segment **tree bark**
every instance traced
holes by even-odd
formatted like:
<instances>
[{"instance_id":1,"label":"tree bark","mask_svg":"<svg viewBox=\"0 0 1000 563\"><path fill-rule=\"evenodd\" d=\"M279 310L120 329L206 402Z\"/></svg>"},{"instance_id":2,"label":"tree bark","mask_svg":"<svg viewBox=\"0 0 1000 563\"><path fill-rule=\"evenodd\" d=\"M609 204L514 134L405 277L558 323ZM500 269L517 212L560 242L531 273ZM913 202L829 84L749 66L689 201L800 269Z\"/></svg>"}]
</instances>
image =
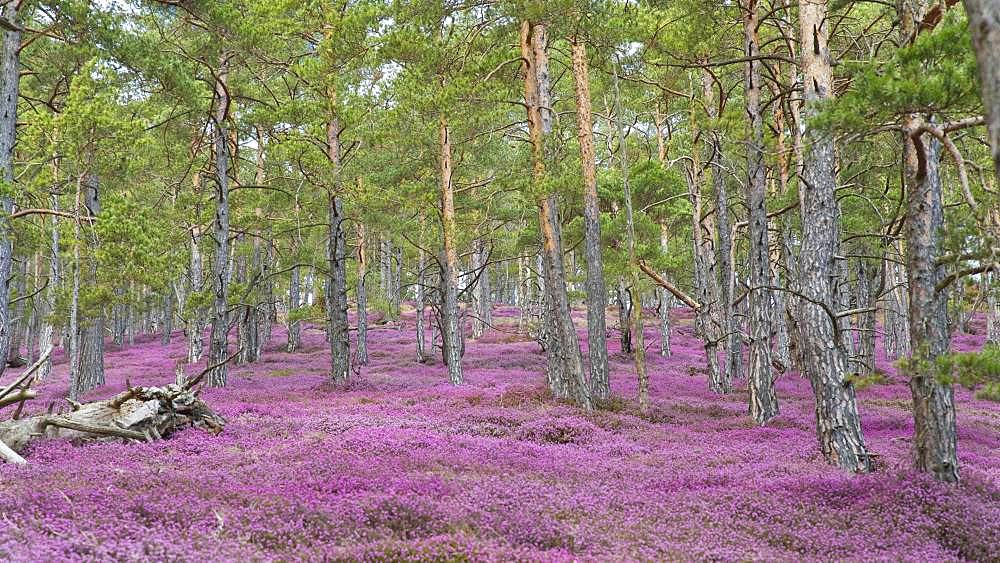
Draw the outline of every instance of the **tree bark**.
<instances>
[{"instance_id":1,"label":"tree bark","mask_svg":"<svg viewBox=\"0 0 1000 563\"><path fill-rule=\"evenodd\" d=\"M425 324L426 326L425 310L426 306L425 299L425 288L424 286L426 282L424 273L426 258L424 248L418 248L417 283L415 291L416 343L416 353L418 363L424 363L427 358L426 349ZM421 226L423 223L423 217L421 217Z\"/></svg>"},{"instance_id":2,"label":"tree bark","mask_svg":"<svg viewBox=\"0 0 1000 563\"><path fill-rule=\"evenodd\" d=\"M14 25L15 29L3 29L3 50L0 65L0 173L5 184L13 186L14 180L14 154L16 142L17 108L19 93L21 32L17 30L20 2L7 2L0 10L0 16ZM7 189L0 197L0 358L6 359L12 334L10 313L8 309L9 299L8 281L10 277L13 258L13 236L9 217L13 210L13 201ZM0 377L6 368L6 362L0 360Z\"/></svg>"},{"instance_id":3,"label":"tree bark","mask_svg":"<svg viewBox=\"0 0 1000 563\"><path fill-rule=\"evenodd\" d=\"M696 334L703 341L707 364L709 387L713 392L725 394L732 392L732 382L726 378L727 372L720 370L718 356L718 346L721 339L720 328L717 318L717 311L720 301L720 291L716 273L716 259L712 234L714 230L713 220L704 211L703 176L700 149L700 143L695 142L692 152L692 161L688 175L689 193L692 204L692 222L694 269L694 279L697 296L697 300L701 305L696 311ZM691 136L696 139L700 139L701 133L696 127Z\"/></svg>"},{"instance_id":4,"label":"tree bark","mask_svg":"<svg viewBox=\"0 0 1000 563\"><path fill-rule=\"evenodd\" d=\"M213 273L214 302L212 311L209 362L216 366L207 376L207 385L214 387L224 387L227 383L227 365L224 361L228 355L228 286L230 274L229 265L229 234L230 230L229 203L229 146L226 126L229 110L230 100L227 82L229 52L222 52L215 85L215 110L213 118L215 133L214 145L215 161L215 188L216 204L214 224L214 233L215 251Z\"/></svg>"},{"instance_id":5,"label":"tree bark","mask_svg":"<svg viewBox=\"0 0 1000 563\"><path fill-rule=\"evenodd\" d=\"M760 108L760 89L761 81L757 58L760 54L757 30L759 26L759 5L757 0L746 0L743 14L745 55L748 59L745 68L746 110L751 124L751 137L748 146L748 180L746 197L749 211L750 265L749 282L752 290L749 295L750 329L749 363L747 377L750 416L759 425L764 425L778 414L779 408L772 381L771 337L771 289L753 289L771 287L771 270L766 206L765 201L767 188L764 155L763 121Z\"/></svg>"},{"instance_id":6,"label":"tree bark","mask_svg":"<svg viewBox=\"0 0 1000 563\"><path fill-rule=\"evenodd\" d=\"M708 166L711 171L715 200L716 254L717 274L721 279L719 286L719 300L716 312L720 317L722 337L726 354L725 372L723 376L724 382L720 387L731 385L732 380L742 378L742 335L736 320L733 303L733 291L735 283L735 271L732 259L732 236L729 212L728 195L723 173L722 158L722 145L717 126L713 123L718 117L714 97L712 76L705 70L702 77L703 98L709 119L713 121L711 129L708 133Z\"/></svg>"},{"instance_id":7,"label":"tree bark","mask_svg":"<svg viewBox=\"0 0 1000 563\"><path fill-rule=\"evenodd\" d=\"M996 177L1000 182L1000 4L994 0L963 0L968 17L970 31L978 65L982 97L986 114L986 120Z\"/></svg>"},{"instance_id":8,"label":"tree bark","mask_svg":"<svg viewBox=\"0 0 1000 563\"><path fill-rule=\"evenodd\" d=\"M834 97L830 54L827 46L829 21L826 0L799 0L800 43L806 117L802 143L810 147L800 188L803 237L800 259L802 293L807 299L799 299L799 315L803 368L812 385L816 402L817 432L822 452L829 462L849 471L870 472L872 464L864 443L853 385L849 378L848 358L839 333L839 323L827 313L835 309L837 301L832 281L837 272L836 255L839 248L839 211L835 193L836 185L834 142L832 137L808 127L808 118L817 111L817 104Z\"/></svg>"},{"instance_id":9,"label":"tree bark","mask_svg":"<svg viewBox=\"0 0 1000 563\"><path fill-rule=\"evenodd\" d=\"M958 481L957 437L955 407L952 386L937 381L936 357L948 352L950 343L947 313L947 292L936 292L936 285L944 276L943 267L935 263L940 253L940 237L943 226L943 210L940 178L938 169L940 148L937 139L931 139L928 146L917 134L906 136L904 158L907 183L907 214L905 226L906 246L906 260L909 294L909 327L912 355L905 363L913 400L915 431L913 446L917 470L931 473L938 480L950 482Z\"/></svg>"},{"instance_id":10,"label":"tree bark","mask_svg":"<svg viewBox=\"0 0 1000 563\"><path fill-rule=\"evenodd\" d=\"M343 226L344 214L339 194L341 183L340 177L341 167L340 140L341 125L335 113L336 93L332 88L328 94L330 109L330 117L327 128L328 158L334 171L335 183L333 190L328 194L329 233L328 231L327 254L329 276L326 286L326 304L328 319L328 335L331 351L331 377L335 384L344 384L348 382L350 373L350 359L349 330L347 310L346 265L346 238Z\"/></svg>"},{"instance_id":11,"label":"tree bark","mask_svg":"<svg viewBox=\"0 0 1000 563\"><path fill-rule=\"evenodd\" d=\"M637 378L640 411L647 412L650 406L648 373L646 367L644 329L642 305L639 288L638 262L632 200L629 178L629 166L627 154L627 142L617 68L618 60L613 67L613 81L615 101L616 126L619 145L619 154L623 185L623 196L626 218L626 240L630 286L630 310L631 332L634 340L633 351L633 360Z\"/></svg>"},{"instance_id":12,"label":"tree bark","mask_svg":"<svg viewBox=\"0 0 1000 563\"><path fill-rule=\"evenodd\" d=\"M356 361L357 365L367 365L369 360L368 356L367 335L367 300L366 287L367 273L366 230L363 223L358 222L356 227L357 241L357 277L356 296L357 318L357 332ZM359 177L358 182L362 182Z\"/></svg>"},{"instance_id":13,"label":"tree bark","mask_svg":"<svg viewBox=\"0 0 1000 563\"><path fill-rule=\"evenodd\" d=\"M301 322L296 318L301 300L301 267L296 265L291 269L290 276L288 302L288 319L286 351L291 353L296 351L300 345L300 332Z\"/></svg>"},{"instance_id":14,"label":"tree bark","mask_svg":"<svg viewBox=\"0 0 1000 563\"><path fill-rule=\"evenodd\" d=\"M588 351L590 366L591 391L597 400L607 400L610 396L608 357L606 335L606 323L607 293L604 276L601 243L599 200L597 190L595 149L594 145L591 101L587 63L586 46L578 37L571 42L578 139L580 148L584 194L584 206L583 213L586 266L586 300L588 325Z\"/></svg>"},{"instance_id":15,"label":"tree bark","mask_svg":"<svg viewBox=\"0 0 1000 563\"><path fill-rule=\"evenodd\" d=\"M456 226L454 197L452 179L452 163L451 142L447 119L442 115L440 119L439 128L441 209L444 256L442 287L443 285L442 331L443 348L450 381L455 385L463 384L461 329L458 307L458 255L456 245Z\"/></svg>"},{"instance_id":16,"label":"tree bark","mask_svg":"<svg viewBox=\"0 0 1000 563\"><path fill-rule=\"evenodd\" d=\"M552 333L545 338L548 379L555 398L567 400L589 410L592 406L590 390L585 377L579 341L571 318L566 285L557 194L549 192L540 194L538 204L539 223L542 236L542 252L546 310L543 316L547 319ZM545 182L545 137L551 132L553 115L549 89L548 56L546 50L546 29L544 24L523 21L521 25L521 46L522 60L525 65L525 102L527 107L529 135L532 147L532 181L536 189L542 189Z\"/></svg>"}]
</instances>

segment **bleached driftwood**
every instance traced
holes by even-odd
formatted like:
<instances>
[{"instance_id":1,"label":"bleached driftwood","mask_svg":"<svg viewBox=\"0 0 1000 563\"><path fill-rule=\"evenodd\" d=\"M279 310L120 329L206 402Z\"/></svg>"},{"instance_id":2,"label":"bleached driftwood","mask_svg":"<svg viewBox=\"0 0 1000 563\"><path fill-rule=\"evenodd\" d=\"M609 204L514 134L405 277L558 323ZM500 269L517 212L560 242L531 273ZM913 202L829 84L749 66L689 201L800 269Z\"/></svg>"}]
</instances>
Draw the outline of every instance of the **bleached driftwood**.
<instances>
[{"instance_id":1,"label":"bleached driftwood","mask_svg":"<svg viewBox=\"0 0 1000 563\"><path fill-rule=\"evenodd\" d=\"M0 457L12 463L25 463L18 453L33 440L56 437L66 438L76 441L94 441L120 439L131 441L151 441L163 438L178 430L189 427L197 427L214 434L222 431L226 421L198 397L197 386L205 372L188 381L179 369L176 382L162 387L131 387L109 399L83 403L70 402L72 410L62 413L50 413L0 422ZM5 403L5 395L18 396L20 400L31 398L35 392L25 388L17 389L17 395L12 395L17 386L27 381L27 373L0 392L0 404Z\"/></svg>"}]
</instances>

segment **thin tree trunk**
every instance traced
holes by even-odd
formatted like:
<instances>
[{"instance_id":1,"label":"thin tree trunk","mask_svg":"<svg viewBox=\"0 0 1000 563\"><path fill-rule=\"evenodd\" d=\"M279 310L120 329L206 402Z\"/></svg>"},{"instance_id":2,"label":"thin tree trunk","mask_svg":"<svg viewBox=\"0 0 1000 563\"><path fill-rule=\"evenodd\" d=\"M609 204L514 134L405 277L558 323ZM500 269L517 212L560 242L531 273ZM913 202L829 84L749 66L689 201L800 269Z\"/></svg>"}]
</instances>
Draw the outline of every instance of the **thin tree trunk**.
<instances>
[{"instance_id":1,"label":"thin tree trunk","mask_svg":"<svg viewBox=\"0 0 1000 563\"><path fill-rule=\"evenodd\" d=\"M203 337L204 327L203 312L201 306L189 306L185 329L187 341L187 362L191 364L200 361L203 353ZM199 225L193 225L191 234L190 249L189 279L190 289L189 298L200 302L200 294L203 289L204 278L203 273L203 260L200 248L201 231ZM195 173L195 180L196 186L199 182L199 174Z\"/></svg>"},{"instance_id":2,"label":"thin tree trunk","mask_svg":"<svg viewBox=\"0 0 1000 563\"><path fill-rule=\"evenodd\" d=\"M462 366L462 345L460 341L462 337L457 298L458 292L458 255L455 243L456 229L455 210L452 177L452 161L450 133L446 119L442 114L439 125L440 171L443 244L444 252L442 287L443 291L442 316L442 341L445 361L451 383L455 385L463 384L464 378Z\"/></svg>"},{"instance_id":3,"label":"thin tree trunk","mask_svg":"<svg viewBox=\"0 0 1000 563\"><path fill-rule=\"evenodd\" d=\"M708 165L711 170L716 205L715 209L717 242L716 252L717 256L718 274L721 278L718 307L717 311L721 318L721 326L726 356L725 373L723 378L729 386L733 380L742 377L742 335L736 322L733 305L733 291L735 283L735 271L732 259L732 244L728 197L722 166L722 147L717 128L714 125L709 133L708 149ZM713 89L714 83L710 74L706 70L702 77L703 97L709 118L714 121L717 117Z\"/></svg>"},{"instance_id":4,"label":"thin tree trunk","mask_svg":"<svg viewBox=\"0 0 1000 563\"><path fill-rule=\"evenodd\" d=\"M646 370L645 343L642 304L639 289L638 263L631 191L629 180L629 166L627 154L627 144L618 75L618 65L617 60L613 68L613 81L615 101L616 126L619 145L620 164L623 182L623 196L626 218L626 240L630 286L630 317L633 342L633 358L637 379L640 410L646 413L650 407L648 375Z\"/></svg>"},{"instance_id":5,"label":"thin tree trunk","mask_svg":"<svg viewBox=\"0 0 1000 563\"><path fill-rule=\"evenodd\" d=\"M425 326L426 322L425 315L425 289L424 285L426 282L424 274L426 257L423 248L418 248L417 283L415 290L416 326L416 350L418 363L424 363L427 359L425 339ZM421 217L421 226L423 223L423 217Z\"/></svg>"},{"instance_id":6,"label":"thin tree trunk","mask_svg":"<svg viewBox=\"0 0 1000 563\"><path fill-rule=\"evenodd\" d=\"M718 358L718 345L721 338L717 314L720 300L715 265L715 255L712 237L714 227L710 217L704 213L704 199L702 191L704 178L702 171L699 146L695 144L692 153L692 162L688 178L690 195L693 207L692 216L693 249L694 263L694 279L699 301L702 305L696 313L696 334L703 340L707 363L709 386L712 391L723 394L732 392L732 382L726 378L727 372L720 370ZM699 131L695 131L693 135L697 139Z\"/></svg>"},{"instance_id":7,"label":"thin tree trunk","mask_svg":"<svg viewBox=\"0 0 1000 563\"><path fill-rule=\"evenodd\" d=\"M988 343L1000 345L1000 272L992 271L983 281L982 289L986 294L986 342Z\"/></svg>"},{"instance_id":8,"label":"thin tree trunk","mask_svg":"<svg viewBox=\"0 0 1000 563\"><path fill-rule=\"evenodd\" d=\"M19 367L25 365L25 361L21 356L23 344L23 327L25 323L25 316L27 300L21 297L26 296L27 282L27 262L25 257L17 262L17 268L13 275L13 284L12 291L19 300L15 303L9 329L10 338L8 346L8 354L5 359L8 366L15 366Z\"/></svg>"},{"instance_id":9,"label":"thin tree trunk","mask_svg":"<svg viewBox=\"0 0 1000 563\"><path fill-rule=\"evenodd\" d=\"M363 223L358 222L356 227L357 241L357 278L356 295L357 317L357 332L356 361L357 365L367 365L369 360L368 356L367 335L367 301L366 288L367 272L366 231ZM359 185L362 179L358 178Z\"/></svg>"},{"instance_id":10,"label":"thin tree trunk","mask_svg":"<svg viewBox=\"0 0 1000 563\"><path fill-rule=\"evenodd\" d=\"M0 10L0 17L13 24L15 29L3 29L3 50L0 65L0 173L5 184L14 186L14 153L16 141L17 109L19 94L21 32L17 29L21 2L6 2ZM7 189L0 197L0 358L6 359L12 334L10 313L8 309L9 299L8 281L10 277L13 258L13 237L9 216L13 210L13 201ZM0 377L4 372L7 363L0 360Z\"/></svg>"},{"instance_id":11,"label":"thin tree trunk","mask_svg":"<svg viewBox=\"0 0 1000 563\"><path fill-rule=\"evenodd\" d=\"M670 336L671 327L670 322L670 312L674 305L674 297L666 288L659 287L657 291L659 316L660 320L659 328L660 338L660 343L659 352L662 357L670 357L672 354ZM669 254L669 229L665 222L660 224L660 243L661 251L665 254Z\"/></svg>"},{"instance_id":12,"label":"thin tree trunk","mask_svg":"<svg viewBox=\"0 0 1000 563\"><path fill-rule=\"evenodd\" d=\"M751 122L751 135L748 147L748 179L746 195L749 213L750 263L749 325L750 329L749 363L747 377L750 416L759 425L763 425L776 416L779 410L771 375L771 289L765 289L771 286L771 269L765 198L767 189L764 156L763 120L760 108L760 91L761 81L757 58L760 53L757 30L759 26L759 6L757 0L746 0L743 14L745 56L749 59L745 66L746 110Z\"/></svg>"},{"instance_id":13,"label":"thin tree trunk","mask_svg":"<svg viewBox=\"0 0 1000 563\"><path fill-rule=\"evenodd\" d=\"M543 276L545 281L545 301L547 308L543 316L549 320L553 333L546 338L547 374L555 398L568 400L588 410L592 405L590 391L584 372L580 345L570 313L565 276L558 201L555 193L540 194L539 205L539 220L542 237ZM521 26L521 50L523 62L526 66L525 79L525 101L527 106L529 135L532 146L532 183L537 188L541 188L546 180L544 138L551 132L553 115L549 89L548 58L546 50L546 30L543 24L524 21Z\"/></svg>"},{"instance_id":14,"label":"thin tree trunk","mask_svg":"<svg viewBox=\"0 0 1000 563\"><path fill-rule=\"evenodd\" d=\"M49 276L43 300L43 306L39 312L42 323L39 339L39 354L46 359L38 371L38 379L46 379L51 372L52 366L51 354L45 354L55 346L56 332L50 316L55 309L57 293L61 283L59 248L60 240L58 226L58 217L54 215L50 218L51 234L49 261ZM58 197L55 193L50 196L52 209L59 211Z\"/></svg>"},{"instance_id":15,"label":"thin tree trunk","mask_svg":"<svg viewBox=\"0 0 1000 563\"><path fill-rule=\"evenodd\" d=\"M286 351L291 353L296 351L300 345L300 329L301 325L300 321L297 317L301 301L301 267L296 265L291 270L290 277L288 301L288 307L287 338Z\"/></svg>"},{"instance_id":16,"label":"thin tree trunk","mask_svg":"<svg viewBox=\"0 0 1000 563\"><path fill-rule=\"evenodd\" d=\"M215 87L215 110L214 119L215 137L214 144L216 177L215 186L216 204L214 226L215 254L213 272L214 301L212 314L209 362L216 367L207 374L207 385L214 387L224 387L227 382L228 367L225 362L228 355L228 284L230 276L229 261L229 152L228 135L225 124L228 117L230 101L227 83L229 52L222 52Z\"/></svg>"},{"instance_id":17,"label":"thin tree trunk","mask_svg":"<svg viewBox=\"0 0 1000 563\"><path fill-rule=\"evenodd\" d=\"M617 290L618 312L618 325L620 336L620 349L623 354L631 355L633 351L632 334L631 330L632 306L631 295L628 290L625 281L624 277L619 277Z\"/></svg>"},{"instance_id":18,"label":"thin tree trunk","mask_svg":"<svg viewBox=\"0 0 1000 563\"><path fill-rule=\"evenodd\" d=\"M606 323L607 293L604 276L601 243L599 200L597 190L595 149L594 145L591 101L587 63L586 46L578 37L571 42L578 139L580 147L584 193L584 207L583 212L586 267L586 298L591 390L595 399L606 400L610 397L608 358L606 335Z\"/></svg>"},{"instance_id":19,"label":"thin tree trunk","mask_svg":"<svg viewBox=\"0 0 1000 563\"><path fill-rule=\"evenodd\" d=\"M822 452L829 462L849 471L867 472L872 470L871 460L864 444L853 385L847 377L850 371L837 320L832 318L837 302L832 281L836 273L836 255L840 245L838 204L835 196L836 178L833 137L807 127L803 133L803 142L810 147L800 192L803 235L801 258L801 290L806 299L799 299L800 334L805 372L812 385L816 403L817 432ZM800 40L806 117L816 112L818 103L833 98L832 67L827 44L829 20L826 0L799 0Z\"/></svg>"},{"instance_id":20,"label":"thin tree trunk","mask_svg":"<svg viewBox=\"0 0 1000 563\"><path fill-rule=\"evenodd\" d=\"M859 313L857 325L859 338L858 361L860 374L864 377L872 375L875 369L875 362L876 296L872 286L875 280L868 262L864 259L859 259L857 265L856 295L858 307L871 310Z\"/></svg>"},{"instance_id":21,"label":"thin tree trunk","mask_svg":"<svg viewBox=\"0 0 1000 563\"><path fill-rule=\"evenodd\" d=\"M80 246L82 242L81 216L80 212L82 205L82 176L77 177L74 212L75 218L74 222L73 259L72 267L73 275L70 310L70 317L68 327L68 346L64 346L66 354L69 358L69 398L74 401L79 399L81 392L80 358L79 353L80 345L79 322L80 265Z\"/></svg>"}]
</instances>

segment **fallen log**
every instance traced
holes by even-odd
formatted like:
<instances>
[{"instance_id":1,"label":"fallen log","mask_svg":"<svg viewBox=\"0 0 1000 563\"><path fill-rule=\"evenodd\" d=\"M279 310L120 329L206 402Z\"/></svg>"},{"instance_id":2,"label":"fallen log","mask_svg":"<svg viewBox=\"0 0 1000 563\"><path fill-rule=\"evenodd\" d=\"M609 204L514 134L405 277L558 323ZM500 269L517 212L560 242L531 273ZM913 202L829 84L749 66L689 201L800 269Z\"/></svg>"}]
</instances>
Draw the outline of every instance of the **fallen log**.
<instances>
[{"instance_id":1,"label":"fallen log","mask_svg":"<svg viewBox=\"0 0 1000 563\"><path fill-rule=\"evenodd\" d=\"M131 387L109 399L83 403L70 402L71 410L63 413L50 413L0 422L0 457L14 463L25 462L18 454L34 439L63 438L79 442L123 439L127 441L151 441L164 438L181 429L195 427L213 434L221 433L226 421L199 398L195 385L200 377L188 381L180 371L176 382L162 387Z\"/></svg>"}]
</instances>

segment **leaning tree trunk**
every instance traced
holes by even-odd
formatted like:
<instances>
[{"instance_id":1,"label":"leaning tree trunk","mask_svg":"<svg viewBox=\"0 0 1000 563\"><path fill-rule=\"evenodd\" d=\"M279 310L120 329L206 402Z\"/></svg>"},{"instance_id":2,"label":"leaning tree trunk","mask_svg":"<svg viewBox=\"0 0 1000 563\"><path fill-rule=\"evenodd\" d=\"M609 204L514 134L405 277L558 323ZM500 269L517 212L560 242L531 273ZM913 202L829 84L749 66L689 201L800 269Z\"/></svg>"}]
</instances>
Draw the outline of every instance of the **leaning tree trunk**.
<instances>
[{"instance_id":1,"label":"leaning tree trunk","mask_svg":"<svg viewBox=\"0 0 1000 563\"><path fill-rule=\"evenodd\" d=\"M227 382L228 367L225 361L228 355L228 331L229 325L228 304L229 258L229 147L227 130L225 124L228 117L230 101L227 81L229 52L223 52L215 85L216 107L214 117L215 138L214 143L216 177L215 188L216 203L214 225L215 252L213 274L214 303L212 312L209 363L215 366L207 376L208 385L214 387L224 387Z\"/></svg>"},{"instance_id":2,"label":"leaning tree trunk","mask_svg":"<svg viewBox=\"0 0 1000 563\"><path fill-rule=\"evenodd\" d=\"M538 203L538 212L542 241L543 276L545 281L545 301L547 308L543 316L548 319L552 334L546 336L547 375L555 397L571 401L588 410L592 406L590 390L584 372L579 340L571 318L565 276L558 201L555 193L540 193ZM550 86L545 24L523 21L521 25L521 45L522 61L525 66L525 94L532 159L532 181L534 188L546 190L545 149L545 137L551 133L554 113L551 109Z\"/></svg>"},{"instance_id":3,"label":"leaning tree trunk","mask_svg":"<svg viewBox=\"0 0 1000 563\"><path fill-rule=\"evenodd\" d=\"M748 168L747 201L749 212L750 264L750 345L747 378L750 416L759 425L765 424L778 414L778 404L772 381L771 370L771 301L770 254L768 240L766 197L766 175L764 157L763 121L760 109L760 74L758 69L759 41L757 30L759 26L758 0L747 0L744 9L745 54L748 59L745 67L746 107L751 123L751 136L748 148Z\"/></svg>"},{"instance_id":4,"label":"leaning tree trunk","mask_svg":"<svg viewBox=\"0 0 1000 563\"><path fill-rule=\"evenodd\" d=\"M3 50L0 65L0 172L3 182L10 186L14 186L14 153L16 141L17 109L19 93L21 33L18 22L18 13L21 2L6 2L0 10L0 17L12 24L11 28L3 28ZM9 217L13 210L13 201L8 190L4 190L0 197L0 358L6 359L11 338L11 320L8 308L9 298L9 290L8 283L10 278L13 258L13 236ZM6 368L6 362L0 361L0 376Z\"/></svg>"},{"instance_id":5,"label":"leaning tree trunk","mask_svg":"<svg viewBox=\"0 0 1000 563\"><path fill-rule=\"evenodd\" d=\"M850 369L835 309L837 300L832 281L837 273L836 255L840 245L838 203L836 199L836 176L833 138L807 126L803 134L803 142L810 147L801 189L801 219L803 234L800 262L802 297L799 301L800 333L804 371L811 382L815 397L817 432L822 452L829 462L849 471L870 472L872 464L864 443L853 385L849 379ZM834 97L831 61L827 43L829 25L826 0L799 0L801 52L806 120L817 111L817 104Z\"/></svg>"},{"instance_id":6,"label":"leaning tree trunk","mask_svg":"<svg viewBox=\"0 0 1000 563\"><path fill-rule=\"evenodd\" d=\"M452 175L451 139L447 120L442 114L439 125L440 170L443 249L442 293L441 322L442 346L450 380L453 385L463 384L464 378L462 364L462 347L460 341L462 337L462 328L459 321L458 300L458 255L455 243L456 232L455 211Z\"/></svg>"},{"instance_id":7,"label":"leaning tree trunk","mask_svg":"<svg viewBox=\"0 0 1000 563\"><path fill-rule=\"evenodd\" d=\"M596 168L589 77L585 44L578 37L571 43L576 106L577 128L584 184L584 208L583 213L586 265L586 288L588 339L591 391L596 399L607 400L610 396L608 357L606 335L606 321L607 295L602 261L599 200L597 191Z\"/></svg>"}]
</instances>

